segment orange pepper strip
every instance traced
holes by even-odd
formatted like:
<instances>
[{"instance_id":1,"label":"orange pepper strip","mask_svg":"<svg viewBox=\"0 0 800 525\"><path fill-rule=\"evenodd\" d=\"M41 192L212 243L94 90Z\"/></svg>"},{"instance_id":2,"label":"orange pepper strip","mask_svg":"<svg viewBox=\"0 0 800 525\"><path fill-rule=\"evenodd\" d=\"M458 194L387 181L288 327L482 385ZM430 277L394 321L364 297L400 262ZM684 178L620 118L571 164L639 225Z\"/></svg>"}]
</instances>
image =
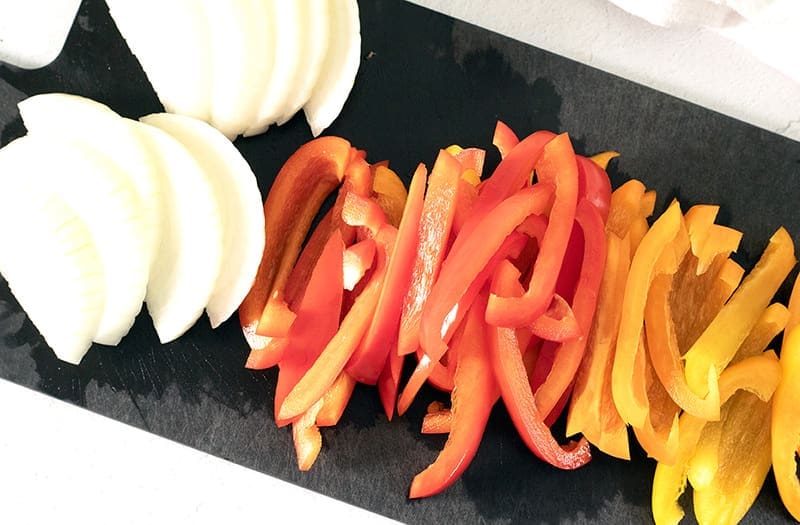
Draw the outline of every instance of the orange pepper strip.
<instances>
[{"instance_id":1,"label":"orange pepper strip","mask_svg":"<svg viewBox=\"0 0 800 525\"><path fill-rule=\"evenodd\" d=\"M588 158L602 169L606 170L611 160L620 156L619 152L613 151L605 151L607 152L598 153Z\"/></svg>"},{"instance_id":2,"label":"orange pepper strip","mask_svg":"<svg viewBox=\"0 0 800 525\"><path fill-rule=\"evenodd\" d=\"M300 147L287 161L278 173L264 204L266 241L263 255L252 287L239 309L240 322L246 339L252 349L262 348L267 341L255 336L258 323L268 299L276 288L282 289L300 252L300 248L313 219L325 198L341 183L350 157L350 145L346 140L336 137L323 137L312 141Z\"/></svg>"},{"instance_id":3,"label":"orange pepper strip","mask_svg":"<svg viewBox=\"0 0 800 525\"><path fill-rule=\"evenodd\" d=\"M298 464L299 470L308 472L318 456L321 449L322 439L318 426L314 423L323 404L323 400L319 399L306 413L292 423L292 432Z\"/></svg>"},{"instance_id":4,"label":"orange pepper strip","mask_svg":"<svg viewBox=\"0 0 800 525\"><path fill-rule=\"evenodd\" d=\"M800 279L795 279L788 303L789 316L784 331L782 345L785 345L789 334L792 330L800 324Z\"/></svg>"},{"instance_id":5,"label":"orange pepper strip","mask_svg":"<svg viewBox=\"0 0 800 525\"><path fill-rule=\"evenodd\" d=\"M519 143L519 139L512 129L503 122L498 119L495 130L492 143L498 150L502 158L505 158L512 149Z\"/></svg>"},{"instance_id":6,"label":"orange pepper strip","mask_svg":"<svg viewBox=\"0 0 800 525\"><path fill-rule=\"evenodd\" d=\"M773 398L771 427L772 443L772 465L779 492L784 505L794 519L800 521L800 481L797 476L796 457L800 443L800 370L800 329L796 325L785 338L781 351L780 362L783 376ZM796 315L800 306L797 301L797 295L793 292L789 306L792 317Z\"/></svg>"},{"instance_id":7,"label":"orange pepper strip","mask_svg":"<svg viewBox=\"0 0 800 525\"><path fill-rule=\"evenodd\" d=\"M634 365L640 350L639 341L643 333L644 317L648 291L655 274L655 269L665 247L670 246L681 232L683 218L678 201L673 201L666 211L657 219L642 240L632 259L623 300L622 312L612 373L612 390L615 403L622 419L635 427L641 427L645 422L648 410L644 384L644 376L634 373Z\"/></svg>"},{"instance_id":8,"label":"orange pepper strip","mask_svg":"<svg viewBox=\"0 0 800 525\"><path fill-rule=\"evenodd\" d=\"M755 267L745 278L743 282L705 331L684 355L686 376L690 388L698 395L705 396L709 388L708 379L710 374L718 375L734 356L739 347L750 332L780 286L796 263L793 240L782 226L776 231Z\"/></svg>"},{"instance_id":9,"label":"orange pepper strip","mask_svg":"<svg viewBox=\"0 0 800 525\"><path fill-rule=\"evenodd\" d=\"M623 240L609 231L606 236L606 264L598 296L597 311L589 333L585 355L577 373L567 420L566 434L570 436L581 433L593 444L605 453L623 459L630 459L628 436L625 424L620 417L614 404L610 386L614 348L621 314L621 305L630 260L629 239Z\"/></svg>"},{"instance_id":10,"label":"orange pepper strip","mask_svg":"<svg viewBox=\"0 0 800 525\"><path fill-rule=\"evenodd\" d=\"M350 376L346 372L342 372L330 388L326 392L323 398L323 404L316 418L316 425L320 427L333 426L337 424L343 414L356 385L356 381Z\"/></svg>"},{"instance_id":11,"label":"orange pepper strip","mask_svg":"<svg viewBox=\"0 0 800 525\"><path fill-rule=\"evenodd\" d=\"M656 468L653 482L652 499L652 510L656 525L679 523L684 513L678 502L678 498L685 490L688 473L689 463L695 451L697 443L707 422L686 413L681 416L679 424L679 447L677 457L673 464L659 463ZM725 403L736 391L744 389L754 394L764 401L769 400L776 388L781 376L780 365L772 352L767 352L762 355L749 358L725 369L719 379L721 401ZM794 459L792 455L792 465L794 469Z\"/></svg>"}]
</instances>

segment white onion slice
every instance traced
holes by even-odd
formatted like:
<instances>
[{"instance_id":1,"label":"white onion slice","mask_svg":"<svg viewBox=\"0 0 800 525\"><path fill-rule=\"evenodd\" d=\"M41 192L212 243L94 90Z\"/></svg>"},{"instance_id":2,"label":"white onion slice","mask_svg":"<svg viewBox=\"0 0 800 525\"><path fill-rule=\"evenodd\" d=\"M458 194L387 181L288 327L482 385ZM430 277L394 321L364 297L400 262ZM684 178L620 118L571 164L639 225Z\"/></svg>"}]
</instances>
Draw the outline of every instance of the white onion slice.
<instances>
[{"instance_id":1,"label":"white onion slice","mask_svg":"<svg viewBox=\"0 0 800 525\"><path fill-rule=\"evenodd\" d=\"M230 317L242 301L252 285L262 256L265 232L262 199L255 177L249 165L236 148L218 131L204 122L179 115L162 113L145 116L140 121L164 130L186 147L204 169L213 188L219 204L222 224L222 263L217 281L207 307L207 311L212 327L216 327Z\"/></svg>"},{"instance_id":2,"label":"white onion slice","mask_svg":"<svg viewBox=\"0 0 800 525\"><path fill-rule=\"evenodd\" d=\"M103 267L106 294L103 312L94 340L102 344L115 345L128 332L141 308L147 285L151 261L146 254L146 236L142 205L130 180L108 158L80 142L52 136L28 135L12 142L0 151L0 172L24 182L34 189L50 191L63 200L85 223L92 236Z\"/></svg>"},{"instance_id":3,"label":"white onion slice","mask_svg":"<svg viewBox=\"0 0 800 525\"><path fill-rule=\"evenodd\" d=\"M129 121L129 125L146 141L161 176L163 203L163 226L160 246L147 289L146 304L160 341L164 343L174 340L188 330L201 315L212 294L220 270L222 238L219 208L210 183L205 173L193 156L178 141L162 130L136 121Z\"/></svg>"},{"instance_id":4,"label":"white onion slice","mask_svg":"<svg viewBox=\"0 0 800 525\"><path fill-rule=\"evenodd\" d=\"M211 80L211 109L210 122L231 140L246 131L255 121L264 87L272 69L271 49L273 36L272 27L264 0L203 0L198 2L205 10L210 31L212 75Z\"/></svg>"},{"instance_id":5,"label":"white onion slice","mask_svg":"<svg viewBox=\"0 0 800 525\"><path fill-rule=\"evenodd\" d=\"M303 108L313 135L317 136L332 123L341 111L354 83L360 63L360 51L361 45L359 11L356 0L330 0L330 32L328 37L327 52L321 72L310 98Z\"/></svg>"},{"instance_id":6,"label":"white onion slice","mask_svg":"<svg viewBox=\"0 0 800 525\"><path fill-rule=\"evenodd\" d=\"M292 118L307 102L319 77L326 54L326 49L328 45L329 23L329 0L296 0L300 9L301 41L301 56L299 60L300 67L296 69L294 79L289 82L292 86L289 99L285 103L284 111L276 120L277 125L282 125Z\"/></svg>"},{"instance_id":7,"label":"white onion slice","mask_svg":"<svg viewBox=\"0 0 800 525\"><path fill-rule=\"evenodd\" d=\"M127 174L134 186L144 208L142 217L148 239L146 243L146 255L152 262L160 238L161 222L161 191L149 152L123 119L106 105L84 97L61 93L50 93L33 96L22 101L18 105L24 124L30 133L36 135L53 135L81 141L87 146L100 151Z\"/></svg>"},{"instance_id":8,"label":"white onion slice","mask_svg":"<svg viewBox=\"0 0 800 525\"><path fill-rule=\"evenodd\" d=\"M12 292L32 322L59 359L77 365L90 347L98 328L103 311L105 292L102 264L88 228L66 204L51 193L17 184L9 175L0 178L0 222L8 227L0 229L0 271L6 279Z\"/></svg>"},{"instance_id":9,"label":"white onion slice","mask_svg":"<svg viewBox=\"0 0 800 525\"><path fill-rule=\"evenodd\" d=\"M206 16L201 4L196 0L106 0L112 17L132 52L136 56L166 111L187 115L204 120L210 119L210 89L212 77L210 33ZM228 3L222 0L218 3Z\"/></svg>"},{"instance_id":10,"label":"white onion slice","mask_svg":"<svg viewBox=\"0 0 800 525\"><path fill-rule=\"evenodd\" d=\"M260 0L266 7L272 31L270 43L272 49L268 52L274 56L273 66L260 101L255 120L244 133L245 137L264 133L267 128L287 111L287 107L298 86L299 72L306 74L312 73L304 68L302 63L306 37L313 39L320 37L309 33L304 25L306 21L303 12L308 1Z\"/></svg>"}]
</instances>

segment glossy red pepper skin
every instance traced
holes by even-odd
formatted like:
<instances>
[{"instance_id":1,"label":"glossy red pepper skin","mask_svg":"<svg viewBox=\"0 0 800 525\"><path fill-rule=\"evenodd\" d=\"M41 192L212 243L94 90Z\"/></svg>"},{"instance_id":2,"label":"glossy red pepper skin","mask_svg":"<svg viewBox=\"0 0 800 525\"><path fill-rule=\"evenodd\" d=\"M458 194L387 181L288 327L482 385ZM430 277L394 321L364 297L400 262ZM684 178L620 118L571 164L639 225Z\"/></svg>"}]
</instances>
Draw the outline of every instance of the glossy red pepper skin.
<instances>
[{"instance_id":1,"label":"glossy red pepper skin","mask_svg":"<svg viewBox=\"0 0 800 525\"><path fill-rule=\"evenodd\" d=\"M528 216L542 213L548 209L552 200L553 190L551 185L542 183L519 190L504 200L469 231L465 228L460 233L443 264L439 278L434 285L424 307L420 327L420 343L427 356L434 361L438 361L447 349L447 338L454 328L453 324L458 308L469 308L461 302L470 286L505 240Z\"/></svg>"},{"instance_id":2,"label":"glossy red pepper skin","mask_svg":"<svg viewBox=\"0 0 800 525\"><path fill-rule=\"evenodd\" d=\"M480 291L490 280L496 269L505 259L518 257L528 240L528 236L516 231L504 239L503 243L473 281L455 308L456 312L452 325L451 336L456 327L460 325L470 306ZM418 364L405 386L398 400L398 414L402 415L408 409L422 385L437 372L445 376L446 369L438 362L441 357L433 358L422 351L418 356ZM437 378L437 382L444 382L444 378ZM448 388L440 388L444 390L451 390L452 386Z\"/></svg>"},{"instance_id":3,"label":"glossy red pepper skin","mask_svg":"<svg viewBox=\"0 0 800 525\"><path fill-rule=\"evenodd\" d=\"M580 337L562 343L554 357L552 367L544 382L536 391L535 396L537 407L542 414L551 414L572 385L583 356L594 315L605 263L605 226L598 209L586 199L582 199L578 205L575 219L580 227L584 241L581 269L574 295L572 306L575 317L579 324L581 333Z\"/></svg>"},{"instance_id":4,"label":"glossy red pepper skin","mask_svg":"<svg viewBox=\"0 0 800 525\"><path fill-rule=\"evenodd\" d=\"M286 349L280 363L275 398L275 411L276 417L286 396L314 362L338 329L343 296L342 265L344 245L338 229L328 240L314 268L297 312L297 317L288 334ZM289 423L291 418L275 418L280 426Z\"/></svg>"},{"instance_id":5,"label":"glossy red pepper skin","mask_svg":"<svg viewBox=\"0 0 800 525\"><path fill-rule=\"evenodd\" d=\"M491 295L488 302L486 321L493 325L516 328L529 325L546 310L555 291L557 277L566 251L575 215L578 191L578 175L577 162L568 135L561 134L546 144L541 158L536 165L536 171L540 184L546 183L555 185L555 196L546 230L536 259L528 288L522 297L506 297ZM523 141L508 155L507 160L525 142Z\"/></svg>"},{"instance_id":6,"label":"glossy red pepper skin","mask_svg":"<svg viewBox=\"0 0 800 525\"><path fill-rule=\"evenodd\" d=\"M419 346L419 328L424 304L427 300L434 282L437 278L444 258L453 223L461 183L468 184L460 179L462 168L461 164L445 151L440 151L431 173L418 228L419 246L411 272L411 280L402 306L398 336L398 354L405 355L414 352Z\"/></svg>"},{"instance_id":7,"label":"glossy red pepper skin","mask_svg":"<svg viewBox=\"0 0 800 525\"><path fill-rule=\"evenodd\" d=\"M610 180L606 172L593 161L585 157L578 155L577 158L579 178L579 187L578 192L579 198L586 199L597 208L603 222L607 222L610 207L611 195L612 192Z\"/></svg>"},{"instance_id":8,"label":"glossy red pepper skin","mask_svg":"<svg viewBox=\"0 0 800 525\"><path fill-rule=\"evenodd\" d=\"M493 136L492 144L497 148L502 158L505 158L514 147L519 143L519 139L512 129L503 122L498 120L496 126Z\"/></svg>"},{"instance_id":9,"label":"glossy red pepper skin","mask_svg":"<svg viewBox=\"0 0 800 525\"><path fill-rule=\"evenodd\" d=\"M347 372L359 382L367 384L375 384L384 368L389 351L396 354L399 325L403 303L411 282L413 265L417 255L419 243L418 231L422 215L427 177L427 171L424 166L420 165L413 176L401 221L388 263L385 280L371 323L361 342L347 364Z\"/></svg>"},{"instance_id":10,"label":"glossy red pepper skin","mask_svg":"<svg viewBox=\"0 0 800 525\"><path fill-rule=\"evenodd\" d=\"M489 328L489 344L492 366L505 404L519 434L530 450L539 458L559 468L569 470L579 468L591 460L591 454L588 442L583 438L577 442L571 442L563 447L555 440L544 420L544 416L537 408L529 382L519 343L514 329L493 326Z\"/></svg>"},{"instance_id":11,"label":"glossy red pepper skin","mask_svg":"<svg viewBox=\"0 0 800 525\"><path fill-rule=\"evenodd\" d=\"M434 462L413 479L408 497L413 498L428 497L439 493L454 483L467 468L477 452L485 428L492 409L499 396L499 392L490 363L486 327L483 320L485 300L485 294L484 299L475 301L465 319L463 329L453 340L453 345L458 347L458 359L454 376L455 387L452 394L449 435L444 447Z\"/></svg>"},{"instance_id":12,"label":"glossy red pepper skin","mask_svg":"<svg viewBox=\"0 0 800 525\"><path fill-rule=\"evenodd\" d=\"M341 182L350 159L351 147L346 140L335 137L324 137L312 141L300 147L287 161L278 173L264 204L265 224L265 248L253 286L239 309L240 323L249 345L254 349L262 348L267 341L256 336L256 329L267 301L275 292L281 293L294 266L304 240L313 220L323 201Z\"/></svg>"}]
</instances>

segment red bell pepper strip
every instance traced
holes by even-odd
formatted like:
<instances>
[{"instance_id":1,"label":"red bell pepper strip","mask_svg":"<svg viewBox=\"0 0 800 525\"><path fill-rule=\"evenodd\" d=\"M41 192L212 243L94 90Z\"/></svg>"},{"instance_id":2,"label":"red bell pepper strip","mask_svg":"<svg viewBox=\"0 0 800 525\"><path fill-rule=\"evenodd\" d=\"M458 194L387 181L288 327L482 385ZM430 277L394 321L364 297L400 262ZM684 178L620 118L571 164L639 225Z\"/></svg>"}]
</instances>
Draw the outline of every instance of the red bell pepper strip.
<instances>
[{"instance_id":1,"label":"red bell pepper strip","mask_svg":"<svg viewBox=\"0 0 800 525\"><path fill-rule=\"evenodd\" d=\"M530 450L538 457L556 467L569 470L578 468L586 464L591 458L589 443L583 438L577 442L571 442L563 447L555 440L537 407L529 384L521 350L514 329L489 326L489 343L492 365L505 404L519 434Z\"/></svg>"},{"instance_id":2,"label":"red bell pepper strip","mask_svg":"<svg viewBox=\"0 0 800 525\"><path fill-rule=\"evenodd\" d=\"M344 289L352 291L358 283L372 266L376 251L376 244L374 239L369 238L349 246L344 253L343 267Z\"/></svg>"},{"instance_id":3,"label":"red bell pepper strip","mask_svg":"<svg viewBox=\"0 0 800 525\"><path fill-rule=\"evenodd\" d=\"M287 395L276 412L280 420L289 420L303 413L322 397L344 368L367 329L378 300L385 278L388 254L396 236L396 229L386 223L377 233L376 238L379 247L377 264L369 282L341 322L338 330L312 365Z\"/></svg>"},{"instance_id":4,"label":"red bell pepper strip","mask_svg":"<svg viewBox=\"0 0 800 525\"><path fill-rule=\"evenodd\" d=\"M450 409L445 407L441 402L432 402L428 407L427 412L423 419L421 430L421 434L445 434L450 432L452 420L452 413Z\"/></svg>"},{"instance_id":5,"label":"red bell pepper strip","mask_svg":"<svg viewBox=\"0 0 800 525\"><path fill-rule=\"evenodd\" d=\"M419 329L423 306L427 300L434 282L438 277L453 222L457 197L460 192L460 184L468 184L460 179L462 169L457 160L442 150L437 158L429 179L429 183L419 223L418 234L419 243L411 274L411 281L403 301L398 336L398 355L405 355L413 352L419 347Z\"/></svg>"},{"instance_id":6,"label":"red bell pepper strip","mask_svg":"<svg viewBox=\"0 0 800 525\"><path fill-rule=\"evenodd\" d=\"M583 233L584 245L583 262L573 302L573 311L580 327L581 336L563 343L555 356L552 367L545 381L535 392L536 403L540 413L549 415L571 386L584 354L587 338L594 315L605 262L605 241L604 224L597 208L583 198L578 205L575 218Z\"/></svg>"},{"instance_id":7,"label":"red bell pepper strip","mask_svg":"<svg viewBox=\"0 0 800 525\"><path fill-rule=\"evenodd\" d=\"M469 232L462 231L443 263L439 278L433 285L428 301L424 305L420 328L420 344L432 361L438 361L447 349L446 339L459 308L469 306L460 303L465 293L478 275L501 246L503 242L528 216L542 213L549 207L553 195L551 185L542 183L520 190L499 205Z\"/></svg>"},{"instance_id":8,"label":"red bell pepper strip","mask_svg":"<svg viewBox=\"0 0 800 525\"><path fill-rule=\"evenodd\" d=\"M519 139L512 129L503 122L498 119L494 133L492 143L498 150L502 158L505 158L514 147L520 142Z\"/></svg>"},{"instance_id":9,"label":"red bell pepper strip","mask_svg":"<svg viewBox=\"0 0 800 525\"><path fill-rule=\"evenodd\" d=\"M408 291L412 276L412 268L418 252L418 231L422 214L427 176L427 169L420 163L413 176L397 236L388 263L385 280L371 323L361 342L347 364L346 371L358 381L367 384L375 384L385 365L389 348L395 348L398 336L399 322L404 299Z\"/></svg>"},{"instance_id":10,"label":"red bell pepper strip","mask_svg":"<svg viewBox=\"0 0 800 525\"><path fill-rule=\"evenodd\" d=\"M266 199L264 207L265 219L265 249L252 287L239 309L240 322L246 339L252 349L262 348L266 341L254 336L265 305L273 291L282 289L296 260L310 225L325 198L341 183L350 157L350 145L346 140L336 137L323 137L307 143L299 148L287 161L279 172Z\"/></svg>"},{"instance_id":11,"label":"red bell pepper strip","mask_svg":"<svg viewBox=\"0 0 800 525\"><path fill-rule=\"evenodd\" d=\"M604 223L608 217L612 191L610 180L606 172L594 162L582 156L577 156L579 179L579 187L578 194L580 198L585 198L596 207Z\"/></svg>"},{"instance_id":12,"label":"red bell pepper strip","mask_svg":"<svg viewBox=\"0 0 800 525\"><path fill-rule=\"evenodd\" d=\"M471 170L479 180L483 171L485 159L485 150L478 148L470 148L460 149L457 153L453 154L454 158L460 163L464 171Z\"/></svg>"},{"instance_id":13,"label":"red bell pepper strip","mask_svg":"<svg viewBox=\"0 0 800 525\"><path fill-rule=\"evenodd\" d=\"M387 353L385 365L377 381L379 396L383 408L388 420L391 421L395 410L404 357L397 354L394 347L390 347Z\"/></svg>"},{"instance_id":14,"label":"red bell pepper strip","mask_svg":"<svg viewBox=\"0 0 800 525\"><path fill-rule=\"evenodd\" d=\"M341 235L337 229L327 242L311 276L309 282L298 309L298 315L289 332L286 349L280 363L275 398L275 412L276 416L285 397L303 375L336 332L339 324L343 293L341 268L344 248ZM288 423L288 418L279 418L279 426Z\"/></svg>"},{"instance_id":15,"label":"red bell pepper strip","mask_svg":"<svg viewBox=\"0 0 800 525\"><path fill-rule=\"evenodd\" d=\"M439 390L446 392L452 391L453 387L453 375L451 370L441 363L430 363L430 374L427 378L428 383ZM419 346L416 352L418 363L424 359L429 362L429 360ZM420 381L425 382L424 377Z\"/></svg>"},{"instance_id":16,"label":"red bell pepper strip","mask_svg":"<svg viewBox=\"0 0 800 525\"><path fill-rule=\"evenodd\" d=\"M536 173L541 183L550 183L555 185L555 197L550 214L550 218L539 251L527 291L522 297L505 297L490 295L487 311L487 322L494 325L516 328L530 324L546 310L554 293L558 274L566 251L575 215L578 191L578 171L574 153L568 135L562 134L546 144L541 158L536 165ZM511 159L513 152L506 159Z\"/></svg>"},{"instance_id":17,"label":"red bell pepper strip","mask_svg":"<svg viewBox=\"0 0 800 525\"><path fill-rule=\"evenodd\" d=\"M395 172L388 168L388 161L384 165L380 163L371 165L373 177L373 189L374 197L378 204L385 213L389 224L398 227L400 223L407 196L407 190L403 181L399 178Z\"/></svg>"},{"instance_id":18,"label":"red bell pepper strip","mask_svg":"<svg viewBox=\"0 0 800 525\"><path fill-rule=\"evenodd\" d=\"M464 321L464 326L458 337L454 337L453 344L458 346L458 359L454 379L455 387L452 393L450 433L444 447L434 462L413 479L409 494L409 498L419 498L431 496L439 493L454 483L467 468L476 454L492 409L499 396L498 387L491 368L483 312L485 301L479 299L474 302Z\"/></svg>"},{"instance_id":19,"label":"red bell pepper strip","mask_svg":"<svg viewBox=\"0 0 800 525\"><path fill-rule=\"evenodd\" d=\"M457 235L461 230L463 226L470 218L474 204L478 197L478 187L474 185L468 180L461 176L458 181L458 186L455 199L451 230L451 234Z\"/></svg>"},{"instance_id":20,"label":"red bell pepper strip","mask_svg":"<svg viewBox=\"0 0 800 525\"><path fill-rule=\"evenodd\" d=\"M499 264L508 257L517 257L529 239L523 234L515 231L505 239L499 249L492 256L490 260L481 270L454 308L456 313L450 326L450 330L445 334L445 339L449 340L456 328L460 325L462 320L475 298L483 287L489 280L495 272ZM398 400L398 414L403 415L411 404L419 390L438 368L440 356L434 358L423 351L418 354L418 363L401 394ZM438 387L444 390L451 390L452 386L448 389Z\"/></svg>"}]
</instances>

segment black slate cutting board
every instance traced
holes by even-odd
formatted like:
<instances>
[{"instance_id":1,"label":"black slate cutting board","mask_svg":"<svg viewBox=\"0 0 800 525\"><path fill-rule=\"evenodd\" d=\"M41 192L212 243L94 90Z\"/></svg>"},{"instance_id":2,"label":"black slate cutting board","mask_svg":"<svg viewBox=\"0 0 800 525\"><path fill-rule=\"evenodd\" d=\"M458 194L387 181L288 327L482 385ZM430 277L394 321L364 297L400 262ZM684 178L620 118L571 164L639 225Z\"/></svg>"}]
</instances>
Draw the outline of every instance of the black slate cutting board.
<instances>
[{"instance_id":1,"label":"black slate cutting board","mask_svg":"<svg viewBox=\"0 0 800 525\"><path fill-rule=\"evenodd\" d=\"M522 444L502 407L495 408L477 457L460 480L444 494L420 502L406 499L410 479L432 461L446 438L418 434L426 404L442 395L426 388L407 415L389 424L382 414L375 389L358 388L339 426L323 430L323 452L309 473L297 471L290 433L271 423L275 371L255 372L242 368L248 352L235 318L213 332L204 318L179 341L161 347L144 313L119 348L93 347L79 368L57 362L0 280L0 377L246 466L405 522L424 523L519 522L622 523L651 521L649 502L654 465L637 447L629 464L597 453L591 464L577 472L561 472L538 461ZM521 135L540 129L570 132L578 152L589 154L613 148L623 154L609 169L615 186L634 176L659 192L657 211L675 196L686 206L703 201L721 204L720 221L746 232L737 260L750 267L779 224L800 235L800 214L796 210L800 171L800 144L566 59L398 0L361 1L362 61L355 88L342 114L327 133L341 135L368 152L370 161L388 159L406 181L417 162L432 163L439 148L453 143L488 148L490 165L498 160L489 143L496 119L502 119ZM122 41L100 0L85 0L61 57L43 70L25 71L0 65L0 144L25 133L14 106L19 99L41 92L64 91L88 96L106 103L127 117L137 117L161 109L141 70ZM264 195L282 162L311 135L301 115L262 136L235 142L254 168ZM771 475L745 523L787 522Z\"/></svg>"}]
</instances>

